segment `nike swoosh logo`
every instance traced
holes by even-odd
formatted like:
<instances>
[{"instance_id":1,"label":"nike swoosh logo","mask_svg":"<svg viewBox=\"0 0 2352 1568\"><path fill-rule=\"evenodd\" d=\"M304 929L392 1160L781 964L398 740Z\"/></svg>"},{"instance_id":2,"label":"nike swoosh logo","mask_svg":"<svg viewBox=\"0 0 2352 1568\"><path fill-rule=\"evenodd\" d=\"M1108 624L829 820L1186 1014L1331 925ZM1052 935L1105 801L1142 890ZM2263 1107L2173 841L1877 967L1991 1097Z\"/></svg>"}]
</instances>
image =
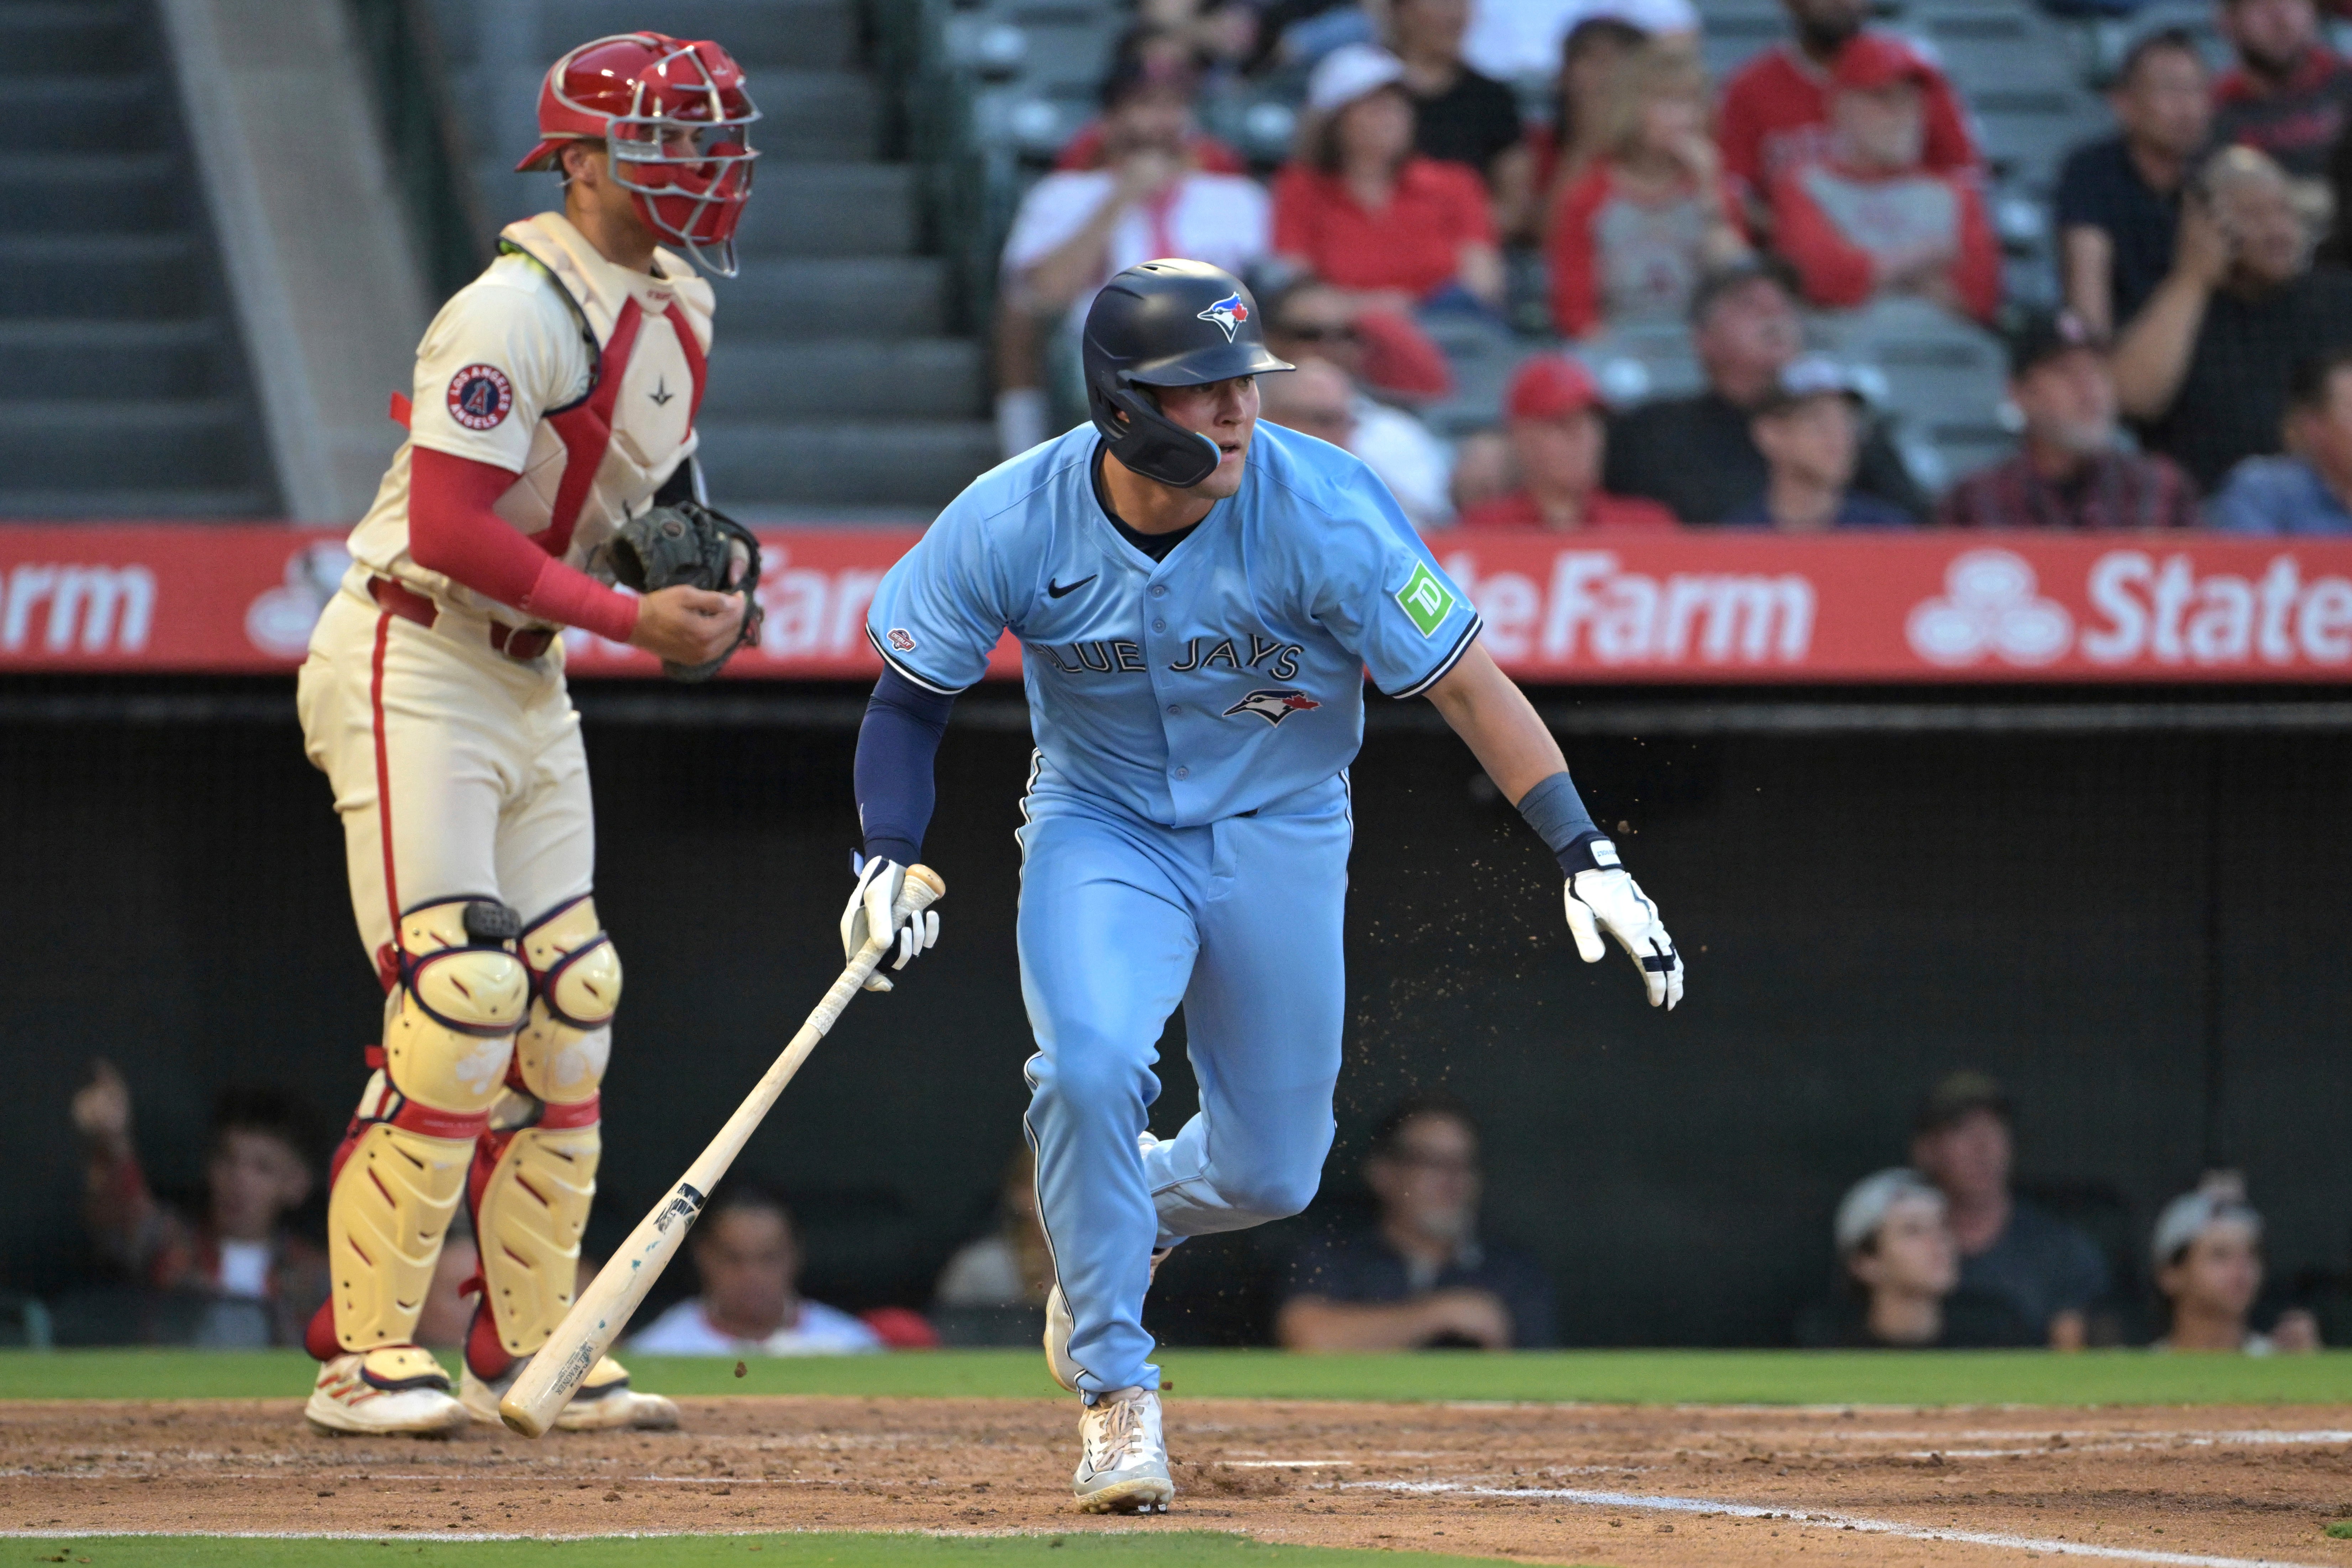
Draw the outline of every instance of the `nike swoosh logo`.
<instances>
[{"instance_id":1,"label":"nike swoosh logo","mask_svg":"<svg viewBox=\"0 0 2352 1568\"><path fill-rule=\"evenodd\" d=\"M1058 599L1096 580L1100 574L1097 574L1066 585L1057 584L1049 578L1048 592L1050 598Z\"/></svg>"}]
</instances>

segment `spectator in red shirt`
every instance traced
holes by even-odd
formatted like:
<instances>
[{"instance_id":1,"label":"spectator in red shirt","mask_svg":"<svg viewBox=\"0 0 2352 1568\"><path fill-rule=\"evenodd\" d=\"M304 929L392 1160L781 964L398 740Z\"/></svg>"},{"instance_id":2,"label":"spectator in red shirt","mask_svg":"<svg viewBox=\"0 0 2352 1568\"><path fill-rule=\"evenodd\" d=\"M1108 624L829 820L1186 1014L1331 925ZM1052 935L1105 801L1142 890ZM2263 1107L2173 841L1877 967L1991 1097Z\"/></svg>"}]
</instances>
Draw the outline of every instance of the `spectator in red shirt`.
<instances>
[{"instance_id":1,"label":"spectator in red shirt","mask_svg":"<svg viewBox=\"0 0 2352 1568\"><path fill-rule=\"evenodd\" d=\"M2341 138L2352 101L2352 66L2323 42L2314 0L2223 0L2218 10L2220 25L2237 52L2238 65L2214 86L2216 142L2248 145L2265 153L2294 180L2315 186L2326 174L2330 153Z\"/></svg>"},{"instance_id":2,"label":"spectator in red shirt","mask_svg":"<svg viewBox=\"0 0 2352 1568\"><path fill-rule=\"evenodd\" d=\"M1368 45L1349 45L1327 55L1310 78L1299 155L1281 171L1274 184L1274 249L1338 287L1352 291L1363 308L1395 310L1459 301L1492 307L1501 300L1504 278L1485 184L1472 169L1413 153L1413 105L1402 84L1404 67L1393 55Z\"/></svg>"},{"instance_id":3,"label":"spectator in red shirt","mask_svg":"<svg viewBox=\"0 0 2352 1568\"><path fill-rule=\"evenodd\" d=\"M1677 525L1673 514L1654 501L1606 494L1601 489L1606 438L1600 393L1591 374L1579 363L1557 353L1531 357L1514 376L1507 396L1507 435L1520 488L1466 510L1459 519L1463 526L1534 528L1558 531L1621 527L1673 529Z\"/></svg>"},{"instance_id":4,"label":"spectator in red shirt","mask_svg":"<svg viewBox=\"0 0 2352 1568\"><path fill-rule=\"evenodd\" d=\"M1612 79L1601 156L1562 193L1547 237L1554 319L1562 334L1582 338L1612 326L1683 321L1698 279L1748 254L1707 128L1705 79L1695 54L1680 44L1652 42L1625 59Z\"/></svg>"},{"instance_id":5,"label":"spectator in red shirt","mask_svg":"<svg viewBox=\"0 0 2352 1568\"><path fill-rule=\"evenodd\" d=\"M1532 198L1522 226L1512 237L1541 240L1540 229L1564 192L1601 153L1612 79L1622 62L1643 45L1647 36L1634 25L1612 16L1594 16L1579 22L1565 37L1554 89L1552 123L1529 137L1533 157Z\"/></svg>"},{"instance_id":6,"label":"spectator in red shirt","mask_svg":"<svg viewBox=\"0 0 2352 1568\"><path fill-rule=\"evenodd\" d=\"M1760 55L1733 75L1726 86L1716 125L1725 169L1747 202L1761 206L1778 180L1796 168L1828 156L1833 136L1830 106L1832 68L1847 46L1862 38L1885 38L1861 29L1867 0L1784 0L1796 28L1793 40ZM1921 160L1927 168L1948 173L1970 169L1981 162L1957 95L1941 72L1921 61L1925 133Z\"/></svg>"},{"instance_id":7,"label":"spectator in red shirt","mask_svg":"<svg viewBox=\"0 0 2352 1568\"><path fill-rule=\"evenodd\" d=\"M1828 159L1784 173L1771 189L1776 247L1798 268L1808 300L1822 307L1855 307L1882 293L1917 294L1980 321L1990 321L2000 300L2000 255L1977 181L1972 175L1937 172L1922 163L1931 72L1915 53L1895 40L1865 35L1853 40L1838 57L1831 108L1835 134Z\"/></svg>"},{"instance_id":8,"label":"spectator in red shirt","mask_svg":"<svg viewBox=\"0 0 2352 1568\"><path fill-rule=\"evenodd\" d=\"M2025 423L2018 454L1961 479L1946 496L1936 520L1945 526L2081 529L2144 529L2196 526L2200 521L2195 489L2179 468L2163 456L2126 450L2119 436L2117 395L2105 342L2072 312L2030 317L2011 337L2010 397Z\"/></svg>"}]
</instances>

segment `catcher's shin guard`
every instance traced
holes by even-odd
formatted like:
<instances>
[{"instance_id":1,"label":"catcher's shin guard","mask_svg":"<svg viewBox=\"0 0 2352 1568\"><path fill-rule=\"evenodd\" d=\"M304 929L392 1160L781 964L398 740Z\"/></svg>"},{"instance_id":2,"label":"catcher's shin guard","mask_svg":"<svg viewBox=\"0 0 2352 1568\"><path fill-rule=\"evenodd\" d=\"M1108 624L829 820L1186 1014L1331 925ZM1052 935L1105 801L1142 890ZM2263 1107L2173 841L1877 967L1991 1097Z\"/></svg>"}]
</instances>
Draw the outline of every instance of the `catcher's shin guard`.
<instances>
[{"instance_id":1,"label":"catcher's shin guard","mask_svg":"<svg viewBox=\"0 0 2352 1568\"><path fill-rule=\"evenodd\" d=\"M331 1171L328 1222L332 1291L309 1330L308 1347L320 1360L410 1342L452 1214L464 1188L468 1159L499 1096L529 995L529 974L512 949L520 923L512 910L490 899L457 899L422 906L401 916L393 991L387 1000L384 1044L367 1053L373 1072Z\"/></svg>"},{"instance_id":2,"label":"catcher's shin guard","mask_svg":"<svg viewBox=\"0 0 2352 1568\"><path fill-rule=\"evenodd\" d=\"M581 1237L589 1214L601 1148L599 1087L610 1049L610 1023L621 994L622 969L612 942L599 926L592 897L584 896L541 917L522 933L521 949L532 976L532 1006L518 1038L509 1088L476 1152L469 1193L482 1263L482 1301L467 1341L467 1363L485 1380L500 1376L513 1359L533 1353L544 1343L573 1300Z\"/></svg>"}]
</instances>

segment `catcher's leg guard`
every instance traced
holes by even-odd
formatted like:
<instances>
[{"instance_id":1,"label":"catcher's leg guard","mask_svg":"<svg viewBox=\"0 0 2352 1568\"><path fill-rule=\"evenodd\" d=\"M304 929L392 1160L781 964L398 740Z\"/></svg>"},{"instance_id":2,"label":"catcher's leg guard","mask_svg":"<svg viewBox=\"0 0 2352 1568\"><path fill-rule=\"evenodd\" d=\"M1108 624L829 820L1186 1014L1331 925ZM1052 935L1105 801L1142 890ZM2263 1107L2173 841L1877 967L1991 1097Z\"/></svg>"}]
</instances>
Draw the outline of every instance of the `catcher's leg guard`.
<instances>
[{"instance_id":1,"label":"catcher's leg guard","mask_svg":"<svg viewBox=\"0 0 2352 1568\"><path fill-rule=\"evenodd\" d=\"M532 1006L518 1038L509 1088L476 1152L469 1193L482 1263L483 1299L467 1342L467 1363L480 1379L496 1380L518 1359L541 1347L572 1302L581 1238L591 1205L601 1150L599 1087L610 1048L610 1025L622 988L622 967L609 937L600 929L592 897L585 895L540 918L521 934L521 951L532 975Z\"/></svg>"},{"instance_id":2,"label":"catcher's leg guard","mask_svg":"<svg viewBox=\"0 0 2352 1568\"><path fill-rule=\"evenodd\" d=\"M387 1002L384 1045L368 1052L373 1074L332 1167L328 1217L332 1292L308 1332L308 1346L320 1360L410 1342L451 1215L464 1188L468 1159L499 1094L529 995L529 973L512 949L520 923L512 910L490 899L456 899L419 907L401 918L395 984Z\"/></svg>"}]
</instances>

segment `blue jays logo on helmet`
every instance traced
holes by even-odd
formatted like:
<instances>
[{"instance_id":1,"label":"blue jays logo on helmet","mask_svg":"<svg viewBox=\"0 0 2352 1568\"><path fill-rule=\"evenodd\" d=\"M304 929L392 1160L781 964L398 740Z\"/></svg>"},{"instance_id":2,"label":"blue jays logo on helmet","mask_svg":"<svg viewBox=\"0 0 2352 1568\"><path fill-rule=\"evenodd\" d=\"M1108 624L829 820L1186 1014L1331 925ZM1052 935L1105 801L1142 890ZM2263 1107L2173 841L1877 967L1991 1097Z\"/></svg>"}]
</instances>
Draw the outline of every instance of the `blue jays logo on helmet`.
<instances>
[{"instance_id":1,"label":"blue jays logo on helmet","mask_svg":"<svg viewBox=\"0 0 2352 1568\"><path fill-rule=\"evenodd\" d=\"M1237 291L1219 300L1199 313L1196 318L1220 326L1229 342L1234 339L1237 327L1249 319L1249 307Z\"/></svg>"},{"instance_id":2,"label":"blue jays logo on helmet","mask_svg":"<svg viewBox=\"0 0 2352 1568\"><path fill-rule=\"evenodd\" d=\"M1250 692L1223 713L1224 717L1249 712L1262 718L1271 725L1277 725L1294 713L1314 710L1321 706L1319 701L1295 689L1260 689Z\"/></svg>"}]
</instances>

